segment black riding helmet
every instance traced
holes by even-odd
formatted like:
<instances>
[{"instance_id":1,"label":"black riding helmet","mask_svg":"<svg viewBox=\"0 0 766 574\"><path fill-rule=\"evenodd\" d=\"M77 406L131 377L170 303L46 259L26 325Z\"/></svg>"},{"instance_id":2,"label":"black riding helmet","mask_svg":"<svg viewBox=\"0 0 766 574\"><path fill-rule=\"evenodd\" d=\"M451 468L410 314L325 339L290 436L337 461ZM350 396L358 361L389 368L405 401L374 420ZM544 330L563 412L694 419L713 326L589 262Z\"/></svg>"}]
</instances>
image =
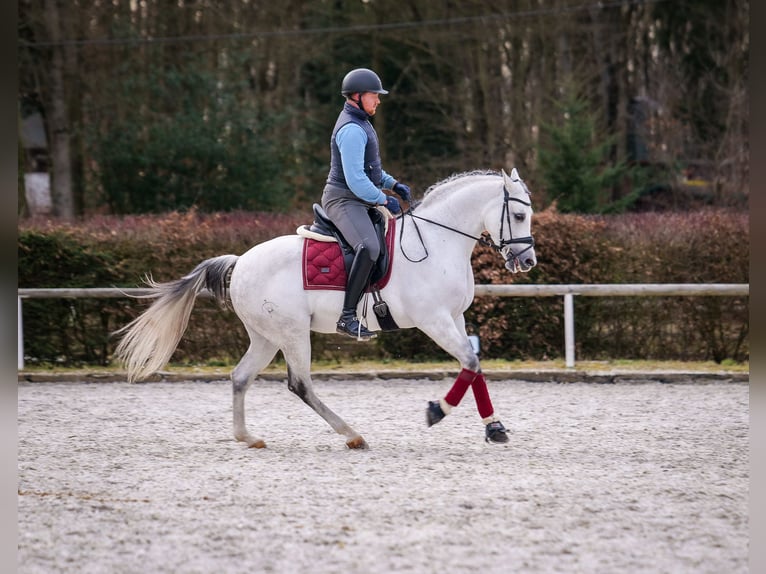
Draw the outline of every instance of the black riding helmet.
<instances>
[{"instance_id":1,"label":"black riding helmet","mask_svg":"<svg viewBox=\"0 0 766 574\"><path fill-rule=\"evenodd\" d=\"M341 94L344 96L354 93L358 93L371 92L379 94L388 94L388 91L382 87L382 83L378 75L371 70L364 68L357 68L347 73L342 82Z\"/></svg>"}]
</instances>

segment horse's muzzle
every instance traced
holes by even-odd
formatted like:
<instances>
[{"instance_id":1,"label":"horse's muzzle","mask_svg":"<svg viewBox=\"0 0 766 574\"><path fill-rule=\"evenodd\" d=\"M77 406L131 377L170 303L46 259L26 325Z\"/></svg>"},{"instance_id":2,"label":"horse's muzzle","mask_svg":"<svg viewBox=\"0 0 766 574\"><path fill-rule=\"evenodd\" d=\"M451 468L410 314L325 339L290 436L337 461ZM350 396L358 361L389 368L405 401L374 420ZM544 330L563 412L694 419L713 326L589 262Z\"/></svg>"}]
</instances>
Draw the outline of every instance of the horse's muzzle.
<instances>
[{"instance_id":1,"label":"horse's muzzle","mask_svg":"<svg viewBox=\"0 0 766 574\"><path fill-rule=\"evenodd\" d=\"M505 267L512 273L523 272L528 272L531 268L535 266L537 262L534 253L527 252L517 256L510 255L506 259Z\"/></svg>"},{"instance_id":2,"label":"horse's muzzle","mask_svg":"<svg viewBox=\"0 0 766 574\"><path fill-rule=\"evenodd\" d=\"M536 243L531 235L523 237L513 237L509 240L502 240L500 249L499 250L506 262L505 267L512 273L529 271L537 262L534 248Z\"/></svg>"}]
</instances>

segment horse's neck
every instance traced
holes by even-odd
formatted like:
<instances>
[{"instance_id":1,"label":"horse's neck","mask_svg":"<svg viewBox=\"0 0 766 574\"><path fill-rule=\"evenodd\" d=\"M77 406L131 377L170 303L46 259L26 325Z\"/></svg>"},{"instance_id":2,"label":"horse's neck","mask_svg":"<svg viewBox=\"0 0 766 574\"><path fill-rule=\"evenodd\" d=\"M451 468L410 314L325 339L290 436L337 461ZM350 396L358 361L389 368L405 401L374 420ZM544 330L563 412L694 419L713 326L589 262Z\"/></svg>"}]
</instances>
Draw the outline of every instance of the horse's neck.
<instances>
[{"instance_id":1,"label":"horse's neck","mask_svg":"<svg viewBox=\"0 0 766 574\"><path fill-rule=\"evenodd\" d=\"M477 239L483 231L482 211L489 196L485 193L481 193L478 185L474 184L444 190L437 196L423 202L413 213L417 216L432 222L426 223L427 229L422 224L417 224L428 236L437 237L446 244L453 245L455 249L439 250L444 257L454 257L457 253L461 253L469 260Z\"/></svg>"},{"instance_id":2,"label":"horse's neck","mask_svg":"<svg viewBox=\"0 0 766 574\"><path fill-rule=\"evenodd\" d=\"M482 218L482 212L489 198L488 194L484 192L486 185L477 182L463 186L455 186L451 189L447 189L431 201L425 201L415 213L456 229L476 237L480 235L484 230Z\"/></svg>"}]
</instances>

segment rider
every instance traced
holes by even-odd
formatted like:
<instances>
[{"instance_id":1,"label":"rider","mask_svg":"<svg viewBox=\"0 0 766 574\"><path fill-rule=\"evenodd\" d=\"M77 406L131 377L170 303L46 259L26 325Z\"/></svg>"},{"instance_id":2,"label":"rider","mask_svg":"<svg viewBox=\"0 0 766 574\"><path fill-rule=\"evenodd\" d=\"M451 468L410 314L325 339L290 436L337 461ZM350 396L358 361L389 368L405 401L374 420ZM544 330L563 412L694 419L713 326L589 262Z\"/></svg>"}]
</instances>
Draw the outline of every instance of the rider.
<instances>
[{"instance_id":1,"label":"rider","mask_svg":"<svg viewBox=\"0 0 766 574\"><path fill-rule=\"evenodd\" d=\"M365 68L358 68L349 72L342 81L341 92L346 100L334 127L331 138L331 159L329 171L321 202L326 213L354 249L355 255L348 275L342 312L336 326L338 333L365 340L372 338L376 335L364 327L357 318L356 309L381 250L378 237L368 211L382 204L394 214L402 212L399 202L395 197L384 194L382 189L391 190L408 202L411 197L410 188L396 180L382 169L378 138L370 120L380 102L379 94L387 94L377 73Z\"/></svg>"}]
</instances>

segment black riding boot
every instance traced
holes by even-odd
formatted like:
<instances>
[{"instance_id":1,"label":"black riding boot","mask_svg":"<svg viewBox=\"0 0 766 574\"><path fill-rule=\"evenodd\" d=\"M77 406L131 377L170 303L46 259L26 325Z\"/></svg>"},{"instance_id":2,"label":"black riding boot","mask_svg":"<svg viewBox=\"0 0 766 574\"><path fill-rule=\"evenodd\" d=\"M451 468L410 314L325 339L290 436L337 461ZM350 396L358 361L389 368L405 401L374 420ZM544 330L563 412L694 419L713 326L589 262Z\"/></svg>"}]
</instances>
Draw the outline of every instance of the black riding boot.
<instances>
[{"instance_id":1,"label":"black riding boot","mask_svg":"<svg viewBox=\"0 0 766 574\"><path fill-rule=\"evenodd\" d=\"M361 324L356 315L356 308L367 285L374 263L369 257L367 249L362 246L356 253L351 266L347 282L342 313L336 325L336 331L341 334L345 334L358 339L366 340L376 337L375 333L368 330Z\"/></svg>"}]
</instances>

